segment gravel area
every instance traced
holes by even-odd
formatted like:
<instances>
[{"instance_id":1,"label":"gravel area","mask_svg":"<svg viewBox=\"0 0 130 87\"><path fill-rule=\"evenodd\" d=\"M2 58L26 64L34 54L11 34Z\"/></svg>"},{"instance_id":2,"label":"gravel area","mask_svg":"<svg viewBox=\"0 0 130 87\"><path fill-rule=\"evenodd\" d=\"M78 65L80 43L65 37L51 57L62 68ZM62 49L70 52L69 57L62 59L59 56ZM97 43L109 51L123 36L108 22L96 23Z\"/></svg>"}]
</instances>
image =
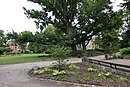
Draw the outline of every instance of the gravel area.
<instances>
[{"instance_id":1,"label":"gravel area","mask_svg":"<svg viewBox=\"0 0 130 87\"><path fill-rule=\"evenodd\" d=\"M77 87L75 86L71 85L73 84L64 83L60 84L62 83L46 80L38 80L37 78L33 78L27 75L28 70L33 67L36 66L46 66L50 65L55 61L45 61L47 62L43 62L27 63L20 64L6 65L0 65L0 87ZM74 59L70 59L70 62L76 63L77 62L81 62L81 59L76 58ZM76 86L78 87L80 86Z\"/></svg>"}]
</instances>

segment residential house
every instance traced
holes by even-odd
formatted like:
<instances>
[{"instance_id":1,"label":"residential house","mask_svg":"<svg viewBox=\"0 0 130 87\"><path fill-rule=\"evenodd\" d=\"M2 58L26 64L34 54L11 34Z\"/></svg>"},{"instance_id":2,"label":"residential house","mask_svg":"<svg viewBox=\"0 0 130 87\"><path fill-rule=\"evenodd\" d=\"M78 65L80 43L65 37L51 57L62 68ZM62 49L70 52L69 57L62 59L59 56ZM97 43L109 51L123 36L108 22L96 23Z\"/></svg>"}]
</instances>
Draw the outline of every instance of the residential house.
<instances>
[{"instance_id":1,"label":"residential house","mask_svg":"<svg viewBox=\"0 0 130 87\"><path fill-rule=\"evenodd\" d=\"M14 42L10 40L11 41L7 41L9 42L7 43L10 48L11 48L12 52L18 52L20 48L20 46L16 43L14 43Z\"/></svg>"},{"instance_id":2,"label":"residential house","mask_svg":"<svg viewBox=\"0 0 130 87\"><path fill-rule=\"evenodd\" d=\"M28 51L29 42L20 46L20 45L16 43L12 40L9 40L7 43L10 48L11 48L12 52L24 51Z\"/></svg>"}]
</instances>

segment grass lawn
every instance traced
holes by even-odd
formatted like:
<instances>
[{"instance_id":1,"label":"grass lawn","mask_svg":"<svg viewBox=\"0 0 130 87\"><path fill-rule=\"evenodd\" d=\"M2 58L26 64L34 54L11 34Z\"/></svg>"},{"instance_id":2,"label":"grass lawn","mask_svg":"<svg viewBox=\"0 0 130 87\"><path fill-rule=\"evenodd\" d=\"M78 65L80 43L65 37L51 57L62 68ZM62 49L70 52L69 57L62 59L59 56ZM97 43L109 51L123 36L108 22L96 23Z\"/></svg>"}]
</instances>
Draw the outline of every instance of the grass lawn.
<instances>
[{"instance_id":1,"label":"grass lawn","mask_svg":"<svg viewBox=\"0 0 130 87\"><path fill-rule=\"evenodd\" d=\"M1 57L0 58L0 64L11 64L22 63L33 62L37 62L42 61L41 58L37 57L39 56L46 55L48 54L22 54L15 56Z\"/></svg>"}]
</instances>

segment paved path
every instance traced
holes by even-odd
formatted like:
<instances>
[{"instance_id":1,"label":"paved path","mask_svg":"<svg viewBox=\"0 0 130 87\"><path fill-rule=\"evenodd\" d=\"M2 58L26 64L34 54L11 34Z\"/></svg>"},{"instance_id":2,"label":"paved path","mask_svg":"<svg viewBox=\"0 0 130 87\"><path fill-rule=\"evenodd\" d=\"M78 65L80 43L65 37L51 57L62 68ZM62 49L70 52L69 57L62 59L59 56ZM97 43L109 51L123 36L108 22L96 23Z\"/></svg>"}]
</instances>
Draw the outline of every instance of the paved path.
<instances>
[{"instance_id":1,"label":"paved path","mask_svg":"<svg viewBox=\"0 0 130 87\"><path fill-rule=\"evenodd\" d=\"M130 66L130 59L114 59L106 60L104 55L100 56L92 57L87 57L90 59L100 60L113 63L118 64ZM130 71L130 68L119 67L117 68L125 69Z\"/></svg>"},{"instance_id":2,"label":"paved path","mask_svg":"<svg viewBox=\"0 0 130 87\"><path fill-rule=\"evenodd\" d=\"M92 59L101 60L105 60L105 59L104 55L101 55L101 56L89 57L86 58Z\"/></svg>"},{"instance_id":3,"label":"paved path","mask_svg":"<svg viewBox=\"0 0 130 87\"><path fill-rule=\"evenodd\" d=\"M92 59L93 59L106 61L119 64L128 65L130 66L130 59L114 59L106 60L103 54L102 56L90 57L87 58Z\"/></svg>"},{"instance_id":4,"label":"paved path","mask_svg":"<svg viewBox=\"0 0 130 87\"><path fill-rule=\"evenodd\" d=\"M32 78L27 75L28 70L34 66L47 66L53 64L51 63L55 61L49 62L51 61L47 61L45 62L26 63L21 64L5 65L0 65L0 87L75 87L71 85L66 83L65 85L65 83L63 84L64 83L60 84L62 83L57 83L53 81L44 80L44 81L37 80L37 78ZM72 59L69 61L73 63L80 62L81 62L81 59L75 58L76 59Z\"/></svg>"}]
</instances>

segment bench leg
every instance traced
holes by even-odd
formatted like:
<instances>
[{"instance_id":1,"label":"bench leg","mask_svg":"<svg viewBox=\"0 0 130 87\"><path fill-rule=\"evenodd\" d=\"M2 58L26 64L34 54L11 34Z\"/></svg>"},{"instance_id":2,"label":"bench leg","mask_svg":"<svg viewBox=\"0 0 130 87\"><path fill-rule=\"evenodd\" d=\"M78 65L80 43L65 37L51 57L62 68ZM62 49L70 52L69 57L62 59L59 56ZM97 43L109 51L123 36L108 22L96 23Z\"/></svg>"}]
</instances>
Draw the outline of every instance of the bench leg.
<instances>
[{"instance_id":1,"label":"bench leg","mask_svg":"<svg viewBox=\"0 0 130 87\"><path fill-rule=\"evenodd\" d=\"M98 64L101 65L100 61L98 61Z\"/></svg>"},{"instance_id":2,"label":"bench leg","mask_svg":"<svg viewBox=\"0 0 130 87\"><path fill-rule=\"evenodd\" d=\"M112 64L110 64L110 67L113 68Z\"/></svg>"},{"instance_id":3,"label":"bench leg","mask_svg":"<svg viewBox=\"0 0 130 87\"><path fill-rule=\"evenodd\" d=\"M115 64L115 68L117 71L117 66Z\"/></svg>"}]
</instances>

